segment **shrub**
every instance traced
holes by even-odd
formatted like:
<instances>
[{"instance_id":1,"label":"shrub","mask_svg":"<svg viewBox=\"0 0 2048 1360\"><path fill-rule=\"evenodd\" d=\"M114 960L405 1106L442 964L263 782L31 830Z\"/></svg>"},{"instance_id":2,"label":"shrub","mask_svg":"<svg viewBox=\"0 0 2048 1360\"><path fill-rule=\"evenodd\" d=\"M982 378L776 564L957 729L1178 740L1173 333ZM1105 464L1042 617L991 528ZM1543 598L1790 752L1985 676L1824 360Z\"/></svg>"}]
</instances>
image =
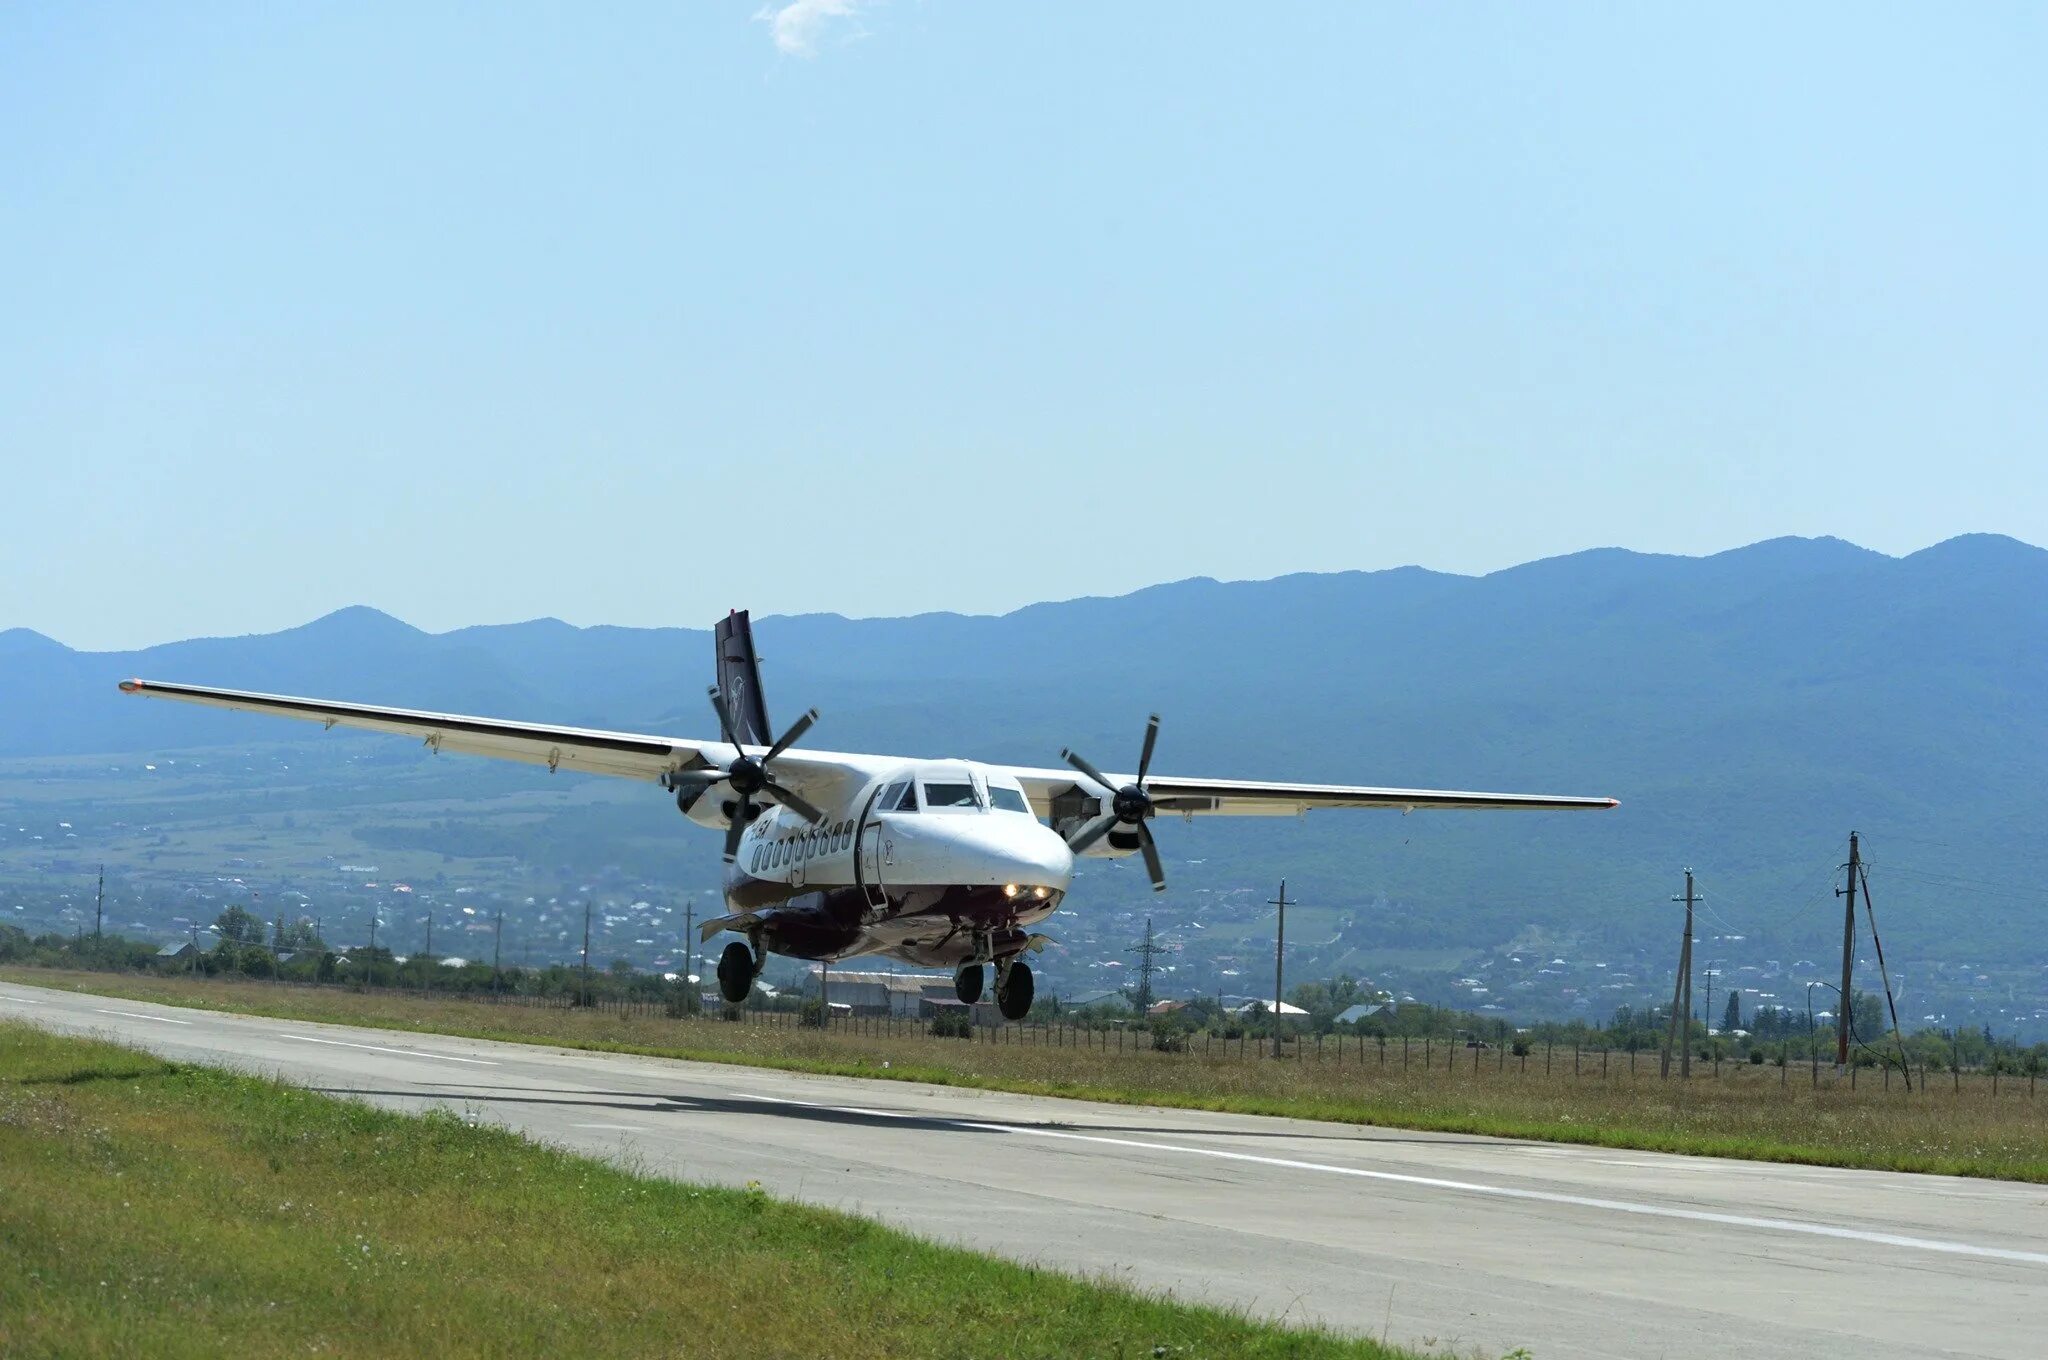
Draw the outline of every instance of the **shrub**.
<instances>
[{"instance_id":1,"label":"shrub","mask_svg":"<svg viewBox=\"0 0 2048 1360\"><path fill-rule=\"evenodd\" d=\"M929 1023L928 1031L931 1036L970 1039L973 1033L972 1017L966 1009L939 1008L933 1015Z\"/></svg>"}]
</instances>

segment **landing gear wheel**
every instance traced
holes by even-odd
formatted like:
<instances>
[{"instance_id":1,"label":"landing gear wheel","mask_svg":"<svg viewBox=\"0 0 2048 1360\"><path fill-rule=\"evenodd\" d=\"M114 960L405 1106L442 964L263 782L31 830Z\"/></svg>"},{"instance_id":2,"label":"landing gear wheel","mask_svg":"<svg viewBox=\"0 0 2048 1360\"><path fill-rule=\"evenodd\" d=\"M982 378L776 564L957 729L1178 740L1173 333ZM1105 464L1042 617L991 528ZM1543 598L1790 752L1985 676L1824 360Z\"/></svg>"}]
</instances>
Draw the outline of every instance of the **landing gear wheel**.
<instances>
[{"instance_id":1,"label":"landing gear wheel","mask_svg":"<svg viewBox=\"0 0 2048 1360\"><path fill-rule=\"evenodd\" d=\"M1020 1021L1026 1018L1033 1004L1035 987L1032 974L1027 964L1019 960L1010 963L999 975L996 993L999 1011L1003 1018L1010 1021Z\"/></svg>"},{"instance_id":2,"label":"landing gear wheel","mask_svg":"<svg viewBox=\"0 0 2048 1360\"><path fill-rule=\"evenodd\" d=\"M729 1003L736 1005L745 1002L752 990L757 971L754 955L748 945L735 941L728 944L722 952L716 970L721 995Z\"/></svg>"},{"instance_id":3,"label":"landing gear wheel","mask_svg":"<svg viewBox=\"0 0 2048 1360\"><path fill-rule=\"evenodd\" d=\"M956 996L962 1004L972 1006L981 999L984 989L985 970L980 964L965 964L956 971L955 984Z\"/></svg>"}]
</instances>

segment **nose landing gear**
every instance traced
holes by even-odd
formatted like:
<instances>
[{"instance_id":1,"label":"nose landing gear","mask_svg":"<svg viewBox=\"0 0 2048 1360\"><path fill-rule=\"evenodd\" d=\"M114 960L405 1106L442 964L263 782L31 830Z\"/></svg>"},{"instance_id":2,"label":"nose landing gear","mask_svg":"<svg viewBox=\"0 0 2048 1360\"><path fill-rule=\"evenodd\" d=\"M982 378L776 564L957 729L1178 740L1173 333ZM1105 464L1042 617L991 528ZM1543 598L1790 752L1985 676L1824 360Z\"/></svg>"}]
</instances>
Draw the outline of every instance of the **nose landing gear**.
<instances>
[{"instance_id":1,"label":"nose landing gear","mask_svg":"<svg viewBox=\"0 0 2048 1360\"><path fill-rule=\"evenodd\" d=\"M1014 957L997 963L996 998L999 1012L1005 1020L1020 1021L1027 1017L1033 1003L1035 986L1030 967L1019 958Z\"/></svg>"},{"instance_id":2,"label":"nose landing gear","mask_svg":"<svg viewBox=\"0 0 2048 1360\"><path fill-rule=\"evenodd\" d=\"M985 976L983 966L977 963L963 965L957 969L955 979L956 996L962 1004L971 1006L979 1002L983 993Z\"/></svg>"}]
</instances>

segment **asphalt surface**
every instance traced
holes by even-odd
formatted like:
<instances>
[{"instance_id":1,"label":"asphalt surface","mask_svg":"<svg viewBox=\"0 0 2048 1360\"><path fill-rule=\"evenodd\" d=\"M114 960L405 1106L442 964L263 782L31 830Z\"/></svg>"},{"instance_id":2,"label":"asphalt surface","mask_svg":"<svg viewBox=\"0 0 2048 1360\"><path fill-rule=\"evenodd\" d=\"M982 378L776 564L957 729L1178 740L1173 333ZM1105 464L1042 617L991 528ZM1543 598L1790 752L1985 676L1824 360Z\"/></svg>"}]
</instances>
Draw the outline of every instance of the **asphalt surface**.
<instances>
[{"instance_id":1,"label":"asphalt surface","mask_svg":"<svg viewBox=\"0 0 2048 1360\"><path fill-rule=\"evenodd\" d=\"M401 1110L445 1106L653 1174L728 1185L757 1181L776 1194L868 1215L933 1239L1275 1317L1322 1323L1453 1354L1497 1356L1519 1345L1539 1360L1570 1358L2048 1356L2048 1186L1766 1164L1051 1099L255 1018L0 984L0 1016L120 1040L172 1058L235 1066Z\"/></svg>"}]
</instances>

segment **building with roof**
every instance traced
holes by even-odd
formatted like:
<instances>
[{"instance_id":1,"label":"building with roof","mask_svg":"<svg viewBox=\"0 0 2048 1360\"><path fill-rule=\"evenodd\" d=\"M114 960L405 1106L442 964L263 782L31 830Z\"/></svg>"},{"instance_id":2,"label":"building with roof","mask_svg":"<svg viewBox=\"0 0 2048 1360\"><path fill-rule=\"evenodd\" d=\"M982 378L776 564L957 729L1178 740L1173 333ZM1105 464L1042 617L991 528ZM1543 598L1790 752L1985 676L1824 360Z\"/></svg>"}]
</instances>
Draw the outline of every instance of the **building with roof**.
<instances>
[{"instance_id":1,"label":"building with roof","mask_svg":"<svg viewBox=\"0 0 2048 1360\"><path fill-rule=\"evenodd\" d=\"M936 1004L958 1005L952 975L880 971L826 970L814 964L803 977L802 996L817 997L821 989L821 973L824 994L836 1012L842 1004L855 1015L927 1016Z\"/></svg>"}]
</instances>

